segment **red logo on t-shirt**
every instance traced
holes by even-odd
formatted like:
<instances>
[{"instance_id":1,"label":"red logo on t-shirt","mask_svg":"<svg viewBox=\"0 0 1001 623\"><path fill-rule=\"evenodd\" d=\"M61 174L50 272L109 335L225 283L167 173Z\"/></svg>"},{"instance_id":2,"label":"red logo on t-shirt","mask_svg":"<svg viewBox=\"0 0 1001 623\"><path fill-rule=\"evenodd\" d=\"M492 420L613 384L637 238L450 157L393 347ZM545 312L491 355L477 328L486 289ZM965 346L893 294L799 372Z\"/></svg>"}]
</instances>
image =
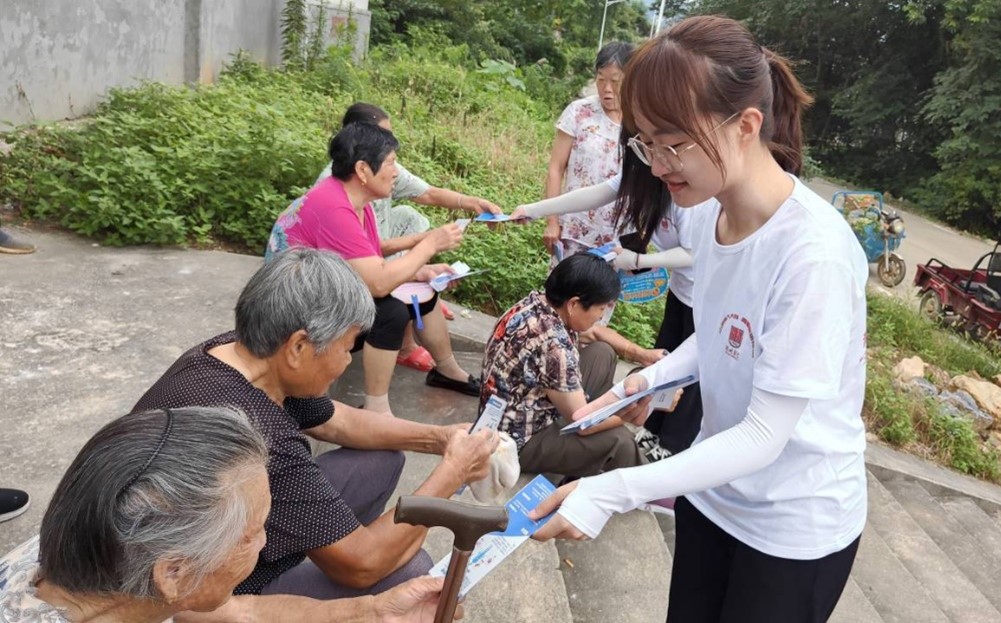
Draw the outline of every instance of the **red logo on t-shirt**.
<instances>
[{"instance_id":1,"label":"red logo on t-shirt","mask_svg":"<svg viewBox=\"0 0 1001 623\"><path fill-rule=\"evenodd\" d=\"M743 339L744 331L736 326L731 326L729 336L729 343L731 347L735 349L739 349L742 343Z\"/></svg>"},{"instance_id":2,"label":"red logo on t-shirt","mask_svg":"<svg viewBox=\"0 0 1001 623\"><path fill-rule=\"evenodd\" d=\"M735 313L731 313L724 316L717 331L721 335L725 327L729 325L728 339L724 347L724 352L729 356L736 360L740 360L740 354L744 341L745 334L749 339L752 358L756 356L756 342L753 329L750 322L747 318Z\"/></svg>"}]
</instances>

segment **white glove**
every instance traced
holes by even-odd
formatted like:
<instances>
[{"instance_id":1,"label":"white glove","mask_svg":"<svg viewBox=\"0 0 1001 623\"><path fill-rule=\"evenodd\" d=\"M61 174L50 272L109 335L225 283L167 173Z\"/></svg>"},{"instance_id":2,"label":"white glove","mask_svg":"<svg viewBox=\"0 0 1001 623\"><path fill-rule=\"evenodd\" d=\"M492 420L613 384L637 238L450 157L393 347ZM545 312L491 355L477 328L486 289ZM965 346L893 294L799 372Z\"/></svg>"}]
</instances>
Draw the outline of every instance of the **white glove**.
<instances>
[{"instance_id":1,"label":"white glove","mask_svg":"<svg viewBox=\"0 0 1001 623\"><path fill-rule=\"evenodd\" d=\"M506 502L508 490L515 486L520 475L520 465L516 443L507 433L499 432L500 442L490 458L488 475L484 479L468 484L471 492L476 501L482 504L501 505Z\"/></svg>"}]
</instances>

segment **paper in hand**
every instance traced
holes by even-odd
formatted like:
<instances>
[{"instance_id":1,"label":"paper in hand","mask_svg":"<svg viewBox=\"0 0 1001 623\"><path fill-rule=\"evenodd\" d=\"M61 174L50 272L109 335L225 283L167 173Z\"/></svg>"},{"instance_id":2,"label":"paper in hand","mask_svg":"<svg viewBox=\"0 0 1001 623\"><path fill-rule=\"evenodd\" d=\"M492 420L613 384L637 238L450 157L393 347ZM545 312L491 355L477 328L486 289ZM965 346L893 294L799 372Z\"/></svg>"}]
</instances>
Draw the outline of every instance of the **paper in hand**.
<instances>
[{"instance_id":1,"label":"paper in hand","mask_svg":"<svg viewBox=\"0 0 1001 623\"><path fill-rule=\"evenodd\" d=\"M473 275L485 272L485 270L471 270L469 266L460 261L455 263L450 266L452 273L443 273L433 278L429 283L432 288L438 292L444 291L450 283Z\"/></svg>"},{"instance_id":2,"label":"paper in hand","mask_svg":"<svg viewBox=\"0 0 1001 623\"><path fill-rule=\"evenodd\" d=\"M682 388L695 383L696 379L692 374L682 378L660 384L617 401L592 413L588 416L561 428L560 434L574 434L597 425L611 417L623 409L650 395L660 392Z\"/></svg>"},{"instance_id":3,"label":"paper in hand","mask_svg":"<svg viewBox=\"0 0 1001 623\"><path fill-rule=\"evenodd\" d=\"M509 215L503 214L495 214L488 212L483 212L473 219L475 222L495 222L493 223L507 222L512 220Z\"/></svg>"}]
</instances>

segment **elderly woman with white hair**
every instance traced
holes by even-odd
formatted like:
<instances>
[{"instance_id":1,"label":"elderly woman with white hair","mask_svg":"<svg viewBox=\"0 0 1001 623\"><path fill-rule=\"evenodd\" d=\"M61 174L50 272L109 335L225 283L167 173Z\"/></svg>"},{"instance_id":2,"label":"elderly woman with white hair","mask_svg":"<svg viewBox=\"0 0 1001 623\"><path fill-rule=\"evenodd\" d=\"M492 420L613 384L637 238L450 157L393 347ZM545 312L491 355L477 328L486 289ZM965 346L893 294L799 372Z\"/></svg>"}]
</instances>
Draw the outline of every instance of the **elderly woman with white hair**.
<instances>
[{"instance_id":1,"label":"elderly woman with white hair","mask_svg":"<svg viewBox=\"0 0 1001 623\"><path fill-rule=\"evenodd\" d=\"M245 412L267 440L269 485L273 503L267 525L267 541L250 576L236 587L235 594L292 594L328 599L379 593L426 572L432 567L430 558L421 548L428 529L395 523L384 508L399 479L404 464L403 450L443 455L441 461L414 494L448 498L462 485L486 477L490 455L498 443L496 433L468 434L469 425L430 426L333 402L327 394L330 385L348 366L357 336L371 327L375 306L365 284L346 262L331 252L299 247L281 252L252 275L236 304L236 330L212 338L184 353L136 404L135 411L191 405L235 407ZM313 458L309 438L341 446Z\"/></svg>"},{"instance_id":2,"label":"elderly woman with white hair","mask_svg":"<svg viewBox=\"0 0 1001 623\"><path fill-rule=\"evenodd\" d=\"M271 503L265 466L269 453L265 442L242 413L222 408L183 408L144 412L117 418L95 434L84 446L64 475L43 518L40 534L0 559L0 619L7 623L74 623L86 621L149 623L186 619L201 611L226 612L228 620L367 621L428 623L442 582L428 578L418 579L377 597L323 602L301 597L231 597L234 586L252 570L265 540L265 523Z\"/></svg>"}]
</instances>

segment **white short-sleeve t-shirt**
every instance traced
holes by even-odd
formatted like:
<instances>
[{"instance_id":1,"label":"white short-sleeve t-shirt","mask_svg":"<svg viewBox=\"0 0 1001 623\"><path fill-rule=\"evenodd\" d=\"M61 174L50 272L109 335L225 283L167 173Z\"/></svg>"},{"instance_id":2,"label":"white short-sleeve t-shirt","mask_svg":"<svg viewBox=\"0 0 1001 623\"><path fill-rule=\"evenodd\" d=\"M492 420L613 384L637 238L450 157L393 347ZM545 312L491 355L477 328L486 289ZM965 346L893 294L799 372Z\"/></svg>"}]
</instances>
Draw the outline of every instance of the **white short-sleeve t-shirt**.
<instances>
[{"instance_id":1,"label":"white short-sleeve t-shirt","mask_svg":"<svg viewBox=\"0 0 1001 623\"><path fill-rule=\"evenodd\" d=\"M693 296L704 419L696 444L739 423L747 414L752 387L778 394L809 399L808 406L778 458L764 469L710 490L687 495L692 504L719 527L747 545L771 555L790 559L815 559L843 549L861 534L866 518L865 432L861 416L866 371L866 259L849 226L833 207L796 180L794 191L767 223L749 237L734 245L720 245L714 235L721 205L715 200L693 213L694 285Z\"/></svg>"}]
</instances>

